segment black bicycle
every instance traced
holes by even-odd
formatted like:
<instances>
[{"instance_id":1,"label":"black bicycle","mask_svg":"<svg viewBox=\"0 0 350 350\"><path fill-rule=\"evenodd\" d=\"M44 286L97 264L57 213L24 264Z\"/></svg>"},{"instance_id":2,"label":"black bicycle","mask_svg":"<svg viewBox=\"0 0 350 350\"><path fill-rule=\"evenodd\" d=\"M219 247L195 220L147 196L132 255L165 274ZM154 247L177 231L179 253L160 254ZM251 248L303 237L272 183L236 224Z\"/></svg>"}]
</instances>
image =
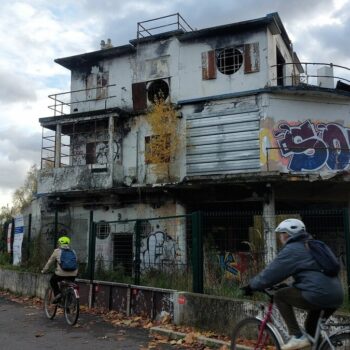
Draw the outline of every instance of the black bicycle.
<instances>
[{"instance_id":1,"label":"black bicycle","mask_svg":"<svg viewBox=\"0 0 350 350\"><path fill-rule=\"evenodd\" d=\"M54 295L52 288L50 287L47 288L45 295L44 303L45 313L48 318L52 320L55 316L59 307L63 308L66 321L70 326L75 325L78 320L79 316L80 309L79 294L79 288L77 284L71 281L66 281L64 280L60 282L60 288L62 296L60 300L56 303L53 303Z\"/></svg>"}]
</instances>

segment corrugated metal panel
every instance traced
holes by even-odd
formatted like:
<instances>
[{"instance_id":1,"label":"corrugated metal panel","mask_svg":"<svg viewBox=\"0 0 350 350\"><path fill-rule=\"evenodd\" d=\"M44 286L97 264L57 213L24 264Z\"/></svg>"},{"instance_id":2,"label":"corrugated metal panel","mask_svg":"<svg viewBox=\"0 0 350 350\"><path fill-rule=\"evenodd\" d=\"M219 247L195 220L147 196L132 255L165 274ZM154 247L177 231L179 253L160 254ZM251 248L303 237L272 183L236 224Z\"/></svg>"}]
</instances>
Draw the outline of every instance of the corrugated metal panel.
<instances>
[{"instance_id":1,"label":"corrugated metal panel","mask_svg":"<svg viewBox=\"0 0 350 350\"><path fill-rule=\"evenodd\" d=\"M258 171L260 167L259 138L260 120L257 108L244 111L240 110L223 113L199 114L192 115L187 117L187 152L186 156L187 170L187 176L197 175L244 172L247 171Z\"/></svg>"}]
</instances>

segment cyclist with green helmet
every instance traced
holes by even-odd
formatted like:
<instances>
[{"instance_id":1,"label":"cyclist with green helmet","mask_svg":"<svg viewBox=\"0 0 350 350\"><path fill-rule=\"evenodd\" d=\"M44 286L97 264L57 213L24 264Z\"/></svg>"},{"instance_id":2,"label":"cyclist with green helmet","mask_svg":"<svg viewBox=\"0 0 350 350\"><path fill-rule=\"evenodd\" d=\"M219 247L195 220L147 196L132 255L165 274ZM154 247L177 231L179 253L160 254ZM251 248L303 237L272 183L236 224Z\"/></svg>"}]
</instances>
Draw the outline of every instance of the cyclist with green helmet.
<instances>
[{"instance_id":1,"label":"cyclist with green helmet","mask_svg":"<svg viewBox=\"0 0 350 350\"><path fill-rule=\"evenodd\" d=\"M73 252L75 256L76 261L76 253L69 246L70 242L70 238L66 236L63 236L58 239L58 248L55 249L44 267L41 272L46 273L49 269L52 264L56 262L56 267L55 271L50 280L50 284L53 290L55 297L53 301L54 303L58 302L61 296L59 285L59 281L65 280L74 281L78 273L78 269L71 270L67 271L61 267L61 255L65 253L64 251L68 250Z\"/></svg>"}]
</instances>

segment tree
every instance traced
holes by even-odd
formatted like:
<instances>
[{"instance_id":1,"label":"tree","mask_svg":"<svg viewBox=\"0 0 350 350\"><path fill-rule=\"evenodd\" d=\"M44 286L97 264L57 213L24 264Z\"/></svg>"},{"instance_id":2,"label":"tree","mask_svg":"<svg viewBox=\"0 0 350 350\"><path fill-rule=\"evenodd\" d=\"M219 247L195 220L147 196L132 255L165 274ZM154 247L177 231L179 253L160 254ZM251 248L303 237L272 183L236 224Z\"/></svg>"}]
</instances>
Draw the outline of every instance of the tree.
<instances>
[{"instance_id":1,"label":"tree","mask_svg":"<svg viewBox=\"0 0 350 350\"><path fill-rule=\"evenodd\" d=\"M15 190L13 196L13 200L12 213L18 214L22 211L29 206L33 198L37 191L37 182L38 170L37 165L33 164L27 173L24 183L24 185Z\"/></svg>"}]
</instances>

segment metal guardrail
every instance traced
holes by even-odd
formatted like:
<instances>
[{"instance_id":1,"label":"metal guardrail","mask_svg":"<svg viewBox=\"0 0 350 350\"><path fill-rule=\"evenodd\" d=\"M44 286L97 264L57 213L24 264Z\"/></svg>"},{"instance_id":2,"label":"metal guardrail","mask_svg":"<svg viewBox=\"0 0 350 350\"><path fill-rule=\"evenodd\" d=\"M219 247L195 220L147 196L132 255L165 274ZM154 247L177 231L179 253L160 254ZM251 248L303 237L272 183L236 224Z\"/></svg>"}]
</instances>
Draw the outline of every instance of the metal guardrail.
<instances>
[{"instance_id":1,"label":"metal guardrail","mask_svg":"<svg viewBox=\"0 0 350 350\"><path fill-rule=\"evenodd\" d=\"M177 30L183 30L184 32L193 31L193 29L184 19L179 13L175 13L167 16L164 16L153 19L140 22L137 23L137 40L148 36L152 36L156 34L160 34L162 29L166 28L169 30L174 30L173 27Z\"/></svg>"},{"instance_id":2,"label":"metal guardrail","mask_svg":"<svg viewBox=\"0 0 350 350\"><path fill-rule=\"evenodd\" d=\"M108 100L117 97L114 95L101 98L76 99L73 98L75 94L92 90L104 89L108 89L110 87L116 86L116 84L111 84L101 87L97 87L85 89L74 90L66 92L55 94L47 96L54 101L54 105L49 105L48 108L54 111L54 116L59 115L65 115L71 113L71 106L76 104L83 103L91 102L104 101L105 107L106 109ZM68 109L68 111L65 110Z\"/></svg>"},{"instance_id":3,"label":"metal guardrail","mask_svg":"<svg viewBox=\"0 0 350 350\"><path fill-rule=\"evenodd\" d=\"M293 86L302 84L311 85L319 85L315 82L315 78L327 78L338 79L345 82L350 83L350 68L343 66L331 63L309 62L290 62L288 63L281 63L271 66L271 68L275 68L281 67L292 66L292 71L290 75L286 74L280 75L271 80L278 81L282 80L285 86L291 85ZM336 74L330 75L319 75L317 72L316 67L329 67L333 69ZM347 74L337 74L346 71ZM286 83L289 80L290 84Z\"/></svg>"}]
</instances>

